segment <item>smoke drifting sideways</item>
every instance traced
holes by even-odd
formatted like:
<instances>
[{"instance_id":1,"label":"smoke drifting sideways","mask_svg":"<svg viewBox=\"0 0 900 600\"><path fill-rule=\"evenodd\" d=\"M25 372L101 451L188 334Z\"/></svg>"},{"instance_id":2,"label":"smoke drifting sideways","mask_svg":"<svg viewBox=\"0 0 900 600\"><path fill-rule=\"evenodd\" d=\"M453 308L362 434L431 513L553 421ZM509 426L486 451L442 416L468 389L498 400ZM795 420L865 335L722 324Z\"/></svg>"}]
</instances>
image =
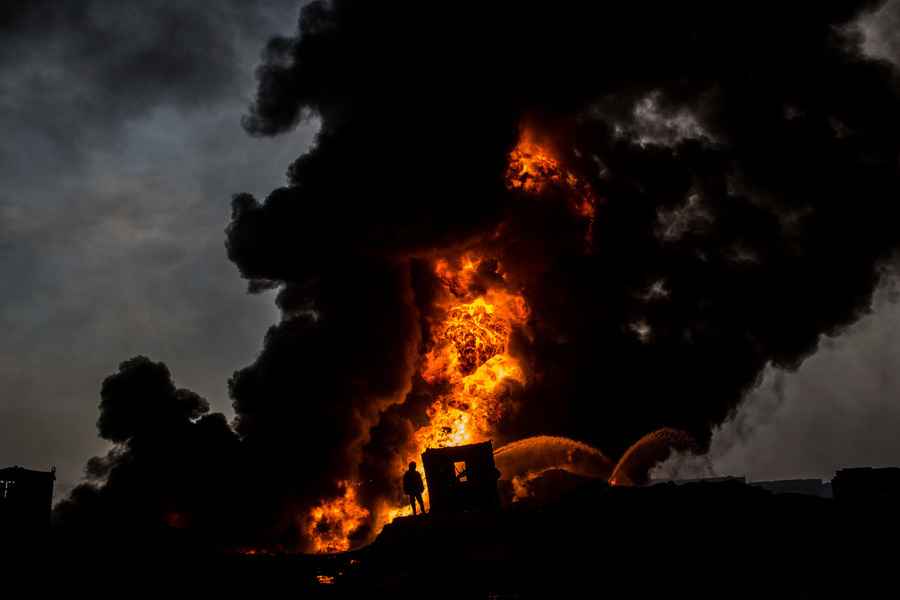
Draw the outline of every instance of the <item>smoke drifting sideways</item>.
<instances>
[{"instance_id":1,"label":"smoke drifting sideways","mask_svg":"<svg viewBox=\"0 0 900 600\"><path fill-rule=\"evenodd\" d=\"M264 50L257 95L243 125L252 136L287 133L302 120L316 118L322 124L314 147L288 167L289 184L262 201L244 193L234 196L227 251L252 291L276 288L283 319L268 331L260 358L229 380L236 414L234 433L217 428L239 456L233 460L254 497L223 519L243 523L250 511L261 524L246 527L260 543L304 548L302 514L319 501L344 495L348 480L361 482L357 496L367 508L397 500L396 473L388 472L425 419L435 393L416 373L425 353L437 287L432 261L475 248L497 260L507 285L521 291L529 306L528 324L514 332L510 349L527 371L528 385L516 391L516 411L499 425L497 445L540 434L580 439L610 457L620 457L632 442L661 427L685 432L700 453L708 446L711 428L731 413L767 365L793 369L815 350L821 335L835 335L869 310L873 290L898 245L900 122L897 73L889 63L864 57L855 19L878 8L879 2L842 1L800 6L751 2L689 4L678 3L492 2L475 12L456 4L335 1L304 6L296 38L274 38ZM586 249L582 222L549 188L536 198L503 185L507 161L524 128L592 188L598 206ZM163 433L140 430L103 461L107 482L95 496L115 487L117 465L159 451L176 460L175 448L140 441ZM200 447L203 417L182 424L191 434L189 448ZM371 523L356 533L359 542L371 534ZM126 485L147 489L137 475Z\"/></svg>"}]
</instances>

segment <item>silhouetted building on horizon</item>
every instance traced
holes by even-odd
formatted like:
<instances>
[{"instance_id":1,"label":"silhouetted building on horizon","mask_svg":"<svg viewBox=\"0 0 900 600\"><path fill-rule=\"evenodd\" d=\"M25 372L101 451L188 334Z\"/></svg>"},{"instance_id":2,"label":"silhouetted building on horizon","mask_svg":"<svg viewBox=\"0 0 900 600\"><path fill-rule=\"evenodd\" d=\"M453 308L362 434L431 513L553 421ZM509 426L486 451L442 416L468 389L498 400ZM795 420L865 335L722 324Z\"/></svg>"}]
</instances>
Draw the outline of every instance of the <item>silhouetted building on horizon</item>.
<instances>
[{"instance_id":1,"label":"silhouetted building on horizon","mask_svg":"<svg viewBox=\"0 0 900 600\"><path fill-rule=\"evenodd\" d=\"M659 479L651 481L651 485L670 483L677 485L682 485L694 483L721 483L732 482L763 489L774 494L799 494L829 499L833 498L832 485L830 481L816 478L803 478L761 481L748 481L745 476L719 476L691 479Z\"/></svg>"},{"instance_id":2,"label":"silhouetted building on horizon","mask_svg":"<svg viewBox=\"0 0 900 600\"><path fill-rule=\"evenodd\" d=\"M841 469L837 472L832 480L832 486L835 499L842 502L864 502L895 501L900 499L900 467L858 467Z\"/></svg>"},{"instance_id":3,"label":"silhouetted building on horizon","mask_svg":"<svg viewBox=\"0 0 900 600\"><path fill-rule=\"evenodd\" d=\"M0 536L5 540L12 538L18 542L29 541L40 543L49 530L55 477L55 467L48 472L32 470L17 466L0 469Z\"/></svg>"},{"instance_id":4,"label":"silhouetted building on horizon","mask_svg":"<svg viewBox=\"0 0 900 600\"><path fill-rule=\"evenodd\" d=\"M749 485L765 489L774 494L799 494L813 496L830 499L833 498L832 482L814 478L799 478L797 479L792 479L765 481L757 481L749 482Z\"/></svg>"},{"instance_id":5,"label":"silhouetted building on horizon","mask_svg":"<svg viewBox=\"0 0 900 600\"><path fill-rule=\"evenodd\" d=\"M488 442L427 450L421 455L425 472L429 497L429 511L436 513L499 508L498 481L500 474L495 465L492 444Z\"/></svg>"},{"instance_id":6,"label":"silhouetted building on horizon","mask_svg":"<svg viewBox=\"0 0 900 600\"><path fill-rule=\"evenodd\" d=\"M746 476L713 476L711 477L704 477L685 479L652 479L649 485L654 485L670 483L677 485L682 485L696 483L700 482L705 483L717 483L734 482L747 485Z\"/></svg>"}]
</instances>

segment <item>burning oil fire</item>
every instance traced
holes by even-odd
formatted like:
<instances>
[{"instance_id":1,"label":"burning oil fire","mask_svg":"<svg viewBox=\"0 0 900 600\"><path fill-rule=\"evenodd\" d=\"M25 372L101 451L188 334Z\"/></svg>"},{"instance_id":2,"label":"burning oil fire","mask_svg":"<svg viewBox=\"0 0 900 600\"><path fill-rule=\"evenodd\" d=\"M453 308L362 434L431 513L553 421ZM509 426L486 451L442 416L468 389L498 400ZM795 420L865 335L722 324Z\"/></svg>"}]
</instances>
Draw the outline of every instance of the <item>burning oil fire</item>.
<instances>
[{"instance_id":1,"label":"burning oil fire","mask_svg":"<svg viewBox=\"0 0 900 600\"><path fill-rule=\"evenodd\" d=\"M421 377L441 391L427 411L429 423L415 431L409 451L397 464L398 473L408 461L416 461L426 449L474 443L490 439L502 419L515 409L512 392L515 386L524 386L527 382L525 371L517 358L510 354L510 339L515 328L523 326L529 318L529 308L521 292L510 287L497 260L476 250L434 260L433 273L444 289L435 309L427 351L420 370ZM518 144L510 153L506 177L507 188L538 195L553 186L564 190L576 214L588 220L586 243L590 245L596 200L588 185L561 165L548 148L535 142L531 133L525 129ZM307 516L307 531L314 552L335 552L349 550L351 534L366 522L370 512L358 504L352 483L344 482L344 496L320 504ZM410 509L382 505L376 511L374 533L395 517Z\"/></svg>"},{"instance_id":2,"label":"burning oil fire","mask_svg":"<svg viewBox=\"0 0 900 600\"><path fill-rule=\"evenodd\" d=\"M525 383L525 375L518 361L508 353L508 346L513 327L524 324L528 316L528 309L523 296L502 290L489 290L483 294L472 293L463 282L469 275L468 270L481 263L479 257L465 256L458 275L440 262L435 269L443 273L448 296L441 308L443 319L433 327L432 349L426 354L422 376L428 383L449 385L449 391L438 398L428 410L430 423L416 431L417 455L428 448L472 443L488 439L499 421L509 409L509 382Z\"/></svg>"},{"instance_id":3,"label":"burning oil fire","mask_svg":"<svg viewBox=\"0 0 900 600\"><path fill-rule=\"evenodd\" d=\"M495 261L486 262L484 258L473 253L467 253L455 260L440 259L435 262L434 273L443 284L444 296L438 304L428 351L420 373L424 380L444 390L426 411L430 422L413 433L413 449L397 466L416 460L426 449L474 443L490 439L498 423L513 409L512 386L525 384L527 380L519 360L509 353L509 344L513 329L524 324L530 314L523 295L506 290L502 272ZM379 516L375 531L409 509L388 507ZM483 291L477 283L479 270L486 271L497 286Z\"/></svg>"},{"instance_id":4,"label":"burning oil fire","mask_svg":"<svg viewBox=\"0 0 900 600\"><path fill-rule=\"evenodd\" d=\"M343 490L343 496L323 503L312 509L306 521L306 532L312 543L312 551L316 553L330 553L346 551L350 549L350 536L364 524L369 516L369 511L358 504L355 489L351 482L341 482L340 486Z\"/></svg>"}]
</instances>

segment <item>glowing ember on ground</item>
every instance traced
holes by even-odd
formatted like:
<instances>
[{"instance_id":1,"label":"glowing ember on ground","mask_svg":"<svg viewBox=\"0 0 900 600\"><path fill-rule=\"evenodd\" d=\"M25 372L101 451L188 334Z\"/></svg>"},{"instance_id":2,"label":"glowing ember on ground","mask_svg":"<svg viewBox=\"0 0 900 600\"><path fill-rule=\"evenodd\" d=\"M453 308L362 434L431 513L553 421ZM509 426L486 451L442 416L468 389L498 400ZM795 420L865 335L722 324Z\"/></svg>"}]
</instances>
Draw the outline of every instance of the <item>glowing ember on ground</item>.
<instances>
[{"instance_id":1,"label":"glowing ember on ground","mask_svg":"<svg viewBox=\"0 0 900 600\"><path fill-rule=\"evenodd\" d=\"M165 523L170 527L178 529L183 529L189 527L190 521L188 515L178 512L170 512L165 515L164 518Z\"/></svg>"}]
</instances>

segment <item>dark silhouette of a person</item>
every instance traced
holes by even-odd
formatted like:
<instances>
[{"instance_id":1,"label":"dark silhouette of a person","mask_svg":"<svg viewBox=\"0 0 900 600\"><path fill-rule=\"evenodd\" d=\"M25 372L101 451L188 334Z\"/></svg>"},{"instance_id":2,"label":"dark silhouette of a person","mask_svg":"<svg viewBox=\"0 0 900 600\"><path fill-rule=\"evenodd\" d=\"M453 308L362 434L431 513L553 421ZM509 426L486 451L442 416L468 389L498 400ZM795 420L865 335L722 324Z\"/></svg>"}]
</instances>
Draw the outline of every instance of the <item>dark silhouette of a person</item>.
<instances>
[{"instance_id":1,"label":"dark silhouette of a person","mask_svg":"<svg viewBox=\"0 0 900 600\"><path fill-rule=\"evenodd\" d=\"M409 497L411 507L414 515L416 514L416 502L417 500L423 514L426 513L422 496L425 488L422 478L416 468L416 462L410 462L408 468L403 477L403 490Z\"/></svg>"}]
</instances>

